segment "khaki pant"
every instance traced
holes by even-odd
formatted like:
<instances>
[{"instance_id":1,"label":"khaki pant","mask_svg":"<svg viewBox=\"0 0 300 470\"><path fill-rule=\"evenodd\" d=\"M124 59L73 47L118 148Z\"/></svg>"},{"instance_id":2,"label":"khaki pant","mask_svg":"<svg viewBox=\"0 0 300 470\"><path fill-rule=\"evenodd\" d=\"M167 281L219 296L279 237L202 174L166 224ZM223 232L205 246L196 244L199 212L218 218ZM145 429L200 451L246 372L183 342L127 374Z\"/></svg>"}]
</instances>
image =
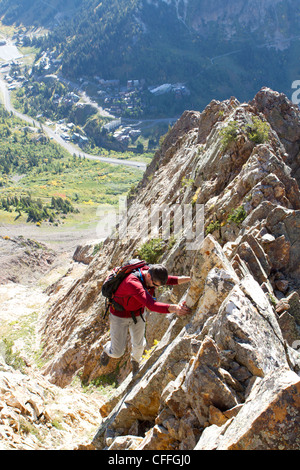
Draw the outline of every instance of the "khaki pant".
<instances>
[{"instance_id":1,"label":"khaki pant","mask_svg":"<svg viewBox=\"0 0 300 470\"><path fill-rule=\"evenodd\" d=\"M145 323L140 316L136 317L137 323L135 324L132 318L121 318L111 314L109 315L110 323L110 341L104 346L104 350L111 358L120 358L124 353L126 348L128 331L130 332L132 347L131 358L139 363L146 345L145 334Z\"/></svg>"}]
</instances>

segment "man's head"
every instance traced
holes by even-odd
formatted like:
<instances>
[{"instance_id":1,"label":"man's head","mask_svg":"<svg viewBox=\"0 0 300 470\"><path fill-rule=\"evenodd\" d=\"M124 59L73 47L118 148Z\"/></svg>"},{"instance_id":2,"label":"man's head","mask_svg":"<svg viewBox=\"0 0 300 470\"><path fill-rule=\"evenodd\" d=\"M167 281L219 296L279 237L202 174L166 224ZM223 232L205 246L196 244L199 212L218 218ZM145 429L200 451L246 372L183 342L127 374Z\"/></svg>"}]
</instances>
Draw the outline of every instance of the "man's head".
<instances>
[{"instance_id":1,"label":"man's head","mask_svg":"<svg viewBox=\"0 0 300 470\"><path fill-rule=\"evenodd\" d=\"M158 287L166 284L168 279L168 272L166 268L162 265L158 264L153 264L155 265L151 265L145 276L147 286L150 287Z\"/></svg>"}]
</instances>

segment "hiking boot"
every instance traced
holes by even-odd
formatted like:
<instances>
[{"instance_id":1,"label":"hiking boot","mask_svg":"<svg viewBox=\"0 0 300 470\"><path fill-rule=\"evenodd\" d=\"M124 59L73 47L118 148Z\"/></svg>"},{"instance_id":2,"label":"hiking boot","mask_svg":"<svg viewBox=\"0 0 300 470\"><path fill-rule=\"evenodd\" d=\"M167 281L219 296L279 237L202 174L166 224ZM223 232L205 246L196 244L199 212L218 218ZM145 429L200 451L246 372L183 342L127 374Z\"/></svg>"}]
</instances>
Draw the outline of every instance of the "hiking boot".
<instances>
[{"instance_id":1,"label":"hiking boot","mask_svg":"<svg viewBox=\"0 0 300 470\"><path fill-rule=\"evenodd\" d=\"M100 363L103 367L104 366L108 365L110 358L106 352L104 351L103 351L100 357Z\"/></svg>"},{"instance_id":2,"label":"hiking boot","mask_svg":"<svg viewBox=\"0 0 300 470\"><path fill-rule=\"evenodd\" d=\"M132 367L132 372L133 376L137 374L139 370L139 363L137 361L133 360L131 361Z\"/></svg>"}]
</instances>

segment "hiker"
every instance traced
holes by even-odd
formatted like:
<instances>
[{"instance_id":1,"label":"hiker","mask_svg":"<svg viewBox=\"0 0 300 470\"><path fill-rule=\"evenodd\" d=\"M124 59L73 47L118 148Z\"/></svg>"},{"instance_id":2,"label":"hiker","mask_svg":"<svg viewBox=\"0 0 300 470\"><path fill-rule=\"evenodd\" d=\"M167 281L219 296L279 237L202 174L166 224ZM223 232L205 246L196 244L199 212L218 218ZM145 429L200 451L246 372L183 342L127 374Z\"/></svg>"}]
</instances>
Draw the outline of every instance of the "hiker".
<instances>
[{"instance_id":1,"label":"hiker","mask_svg":"<svg viewBox=\"0 0 300 470\"><path fill-rule=\"evenodd\" d=\"M130 333L132 346L131 361L133 374L136 374L139 368L139 363L143 353L146 344L145 337L145 322L142 315L145 307L151 311L164 314L175 313L179 316L184 316L190 313L190 309L184 303L176 305L158 302L153 297L156 287L166 285L175 285L185 283L190 281L190 277L182 276L169 276L166 268L162 265L157 264L155 265L145 266L140 269L138 275L134 273L130 273L121 283L114 294L114 300L124 308L122 311L118 310L111 305L110 308L110 340L104 347L100 361L101 365L106 366L111 358L119 358L124 354L126 347L128 329Z\"/></svg>"}]
</instances>

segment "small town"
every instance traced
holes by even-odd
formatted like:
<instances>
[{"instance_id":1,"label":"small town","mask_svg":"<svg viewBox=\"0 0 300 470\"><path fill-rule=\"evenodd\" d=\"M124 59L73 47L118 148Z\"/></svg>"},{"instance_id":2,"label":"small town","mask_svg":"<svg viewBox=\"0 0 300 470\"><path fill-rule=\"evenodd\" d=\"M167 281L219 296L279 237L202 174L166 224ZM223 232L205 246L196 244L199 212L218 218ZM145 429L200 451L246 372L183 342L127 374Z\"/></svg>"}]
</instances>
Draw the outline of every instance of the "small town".
<instances>
[{"instance_id":1,"label":"small town","mask_svg":"<svg viewBox=\"0 0 300 470\"><path fill-rule=\"evenodd\" d=\"M174 100L184 99L190 93L187 87L183 84L178 83L174 84L169 83L147 87L145 79L132 79L123 84L117 79L104 79L98 76L86 78L80 78L77 83L72 82L64 77L58 72L60 61L50 52L42 51L38 59L31 69L24 72L24 65L22 57L2 63L0 70L5 80L9 91L14 92L18 95L18 91L23 87L30 91L32 95L38 94L39 90L35 86L35 82L49 85L59 82L64 86L60 88L65 92L55 92L51 98L54 107L67 109L74 108L83 112L88 108L94 108L95 113L106 120L101 129L120 144L120 149L126 150L130 144L135 143L142 132L139 123L143 119L145 106L143 98L145 93L158 97L167 93L172 95ZM55 127L56 132L66 141L71 141L82 148L89 144L89 139L82 127L78 128L67 116L57 120L50 119L45 110L40 110L34 117L49 126ZM22 38L18 37L16 44L22 44ZM141 143L137 142L138 149L142 150Z\"/></svg>"}]
</instances>

